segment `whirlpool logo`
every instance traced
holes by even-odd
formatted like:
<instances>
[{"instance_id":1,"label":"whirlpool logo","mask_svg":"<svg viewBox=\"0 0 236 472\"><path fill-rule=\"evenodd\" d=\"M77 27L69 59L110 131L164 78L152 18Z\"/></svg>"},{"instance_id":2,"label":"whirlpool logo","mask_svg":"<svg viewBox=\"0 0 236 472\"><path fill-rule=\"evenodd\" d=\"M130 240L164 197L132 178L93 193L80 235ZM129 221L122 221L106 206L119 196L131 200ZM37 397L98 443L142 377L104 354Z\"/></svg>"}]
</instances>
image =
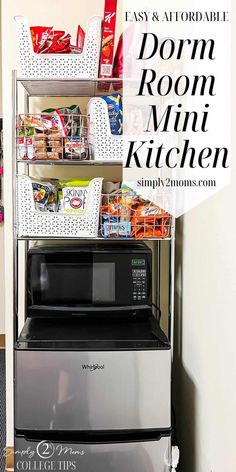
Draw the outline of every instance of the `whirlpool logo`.
<instances>
[{"instance_id":1,"label":"whirlpool logo","mask_svg":"<svg viewBox=\"0 0 236 472\"><path fill-rule=\"evenodd\" d=\"M89 370L91 372L97 370L104 370L104 364L101 365L97 364L83 364L82 367L83 370Z\"/></svg>"}]
</instances>

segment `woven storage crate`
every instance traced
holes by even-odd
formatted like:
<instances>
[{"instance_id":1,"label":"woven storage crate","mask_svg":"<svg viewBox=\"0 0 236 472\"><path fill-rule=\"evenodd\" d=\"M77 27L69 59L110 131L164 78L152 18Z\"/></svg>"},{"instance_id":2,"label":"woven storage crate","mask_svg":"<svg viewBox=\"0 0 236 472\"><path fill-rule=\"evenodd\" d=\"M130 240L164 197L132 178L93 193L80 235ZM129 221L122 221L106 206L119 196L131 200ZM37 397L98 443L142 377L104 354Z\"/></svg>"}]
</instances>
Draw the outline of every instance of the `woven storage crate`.
<instances>
[{"instance_id":1,"label":"woven storage crate","mask_svg":"<svg viewBox=\"0 0 236 472\"><path fill-rule=\"evenodd\" d=\"M80 215L61 213L53 213L36 211L33 196L32 183L29 177L23 175L18 177L17 194L17 224L19 237L51 237L94 238L98 236L99 217L102 183L103 178L94 178L89 185L89 191L84 215Z\"/></svg>"},{"instance_id":2,"label":"woven storage crate","mask_svg":"<svg viewBox=\"0 0 236 472\"><path fill-rule=\"evenodd\" d=\"M123 140L122 136L117 136L112 134L111 131L110 124L106 102L101 98L92 98L89 102L87 108L87 112L90 117L89 136L89 141L91 149L92 157L95 160L105 160L118 161L122 162L123 154Z\"/></svg>"},{"instance_id":3,"label":"woven storage crate","mask_svg":"<svg viewBox=\"0 0 236 472\"><path fill-rule=\"evenodd\" d=\"M93 17L88 21L86 31L83 52L80 54L38 54L34 53L30 30L28 22L24 17L15 16L16 28L16 36L19 58L20 69L19 74L21 78L52 79L70 79L79 78L83 79L96 78L98 75L98 71L100 55L101 41L101 25L102 19L99 17Z\"/></svg>"}]
</instances>

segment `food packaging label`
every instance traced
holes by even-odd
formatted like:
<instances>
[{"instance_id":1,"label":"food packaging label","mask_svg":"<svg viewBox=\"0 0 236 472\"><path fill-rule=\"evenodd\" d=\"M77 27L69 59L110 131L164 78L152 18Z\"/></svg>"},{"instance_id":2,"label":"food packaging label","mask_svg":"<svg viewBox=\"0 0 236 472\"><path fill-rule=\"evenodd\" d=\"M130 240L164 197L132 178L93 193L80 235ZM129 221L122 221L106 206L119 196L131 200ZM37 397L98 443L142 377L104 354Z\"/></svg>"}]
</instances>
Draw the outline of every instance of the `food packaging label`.
<instances>
[{"instance_id":1,"label":"food packaging label","mask_svg":"<svg viewBox=\"0 0 236 472\"><path fill-rule=\"evenodd\" d=\"M87 197L88 195L88 187L66 187L62 189L62 200L63 198L62 204L63 212L70 213L83 214L85 213Z\"/></svg>"},{"instance_id":2,"label":"food packaging label","mask_svg":"<svg viewBox=\"0 0 236 472\"><path fill-rule=\"evenodd\" d=\"M69 137L65 139L65 156L69 158L79 159L83 160L87 158L87 150L85 145L81 141L80 137Z\"/></svg>"},{"instance_id":3,"label":"food packaging label","mask_svg":"<svg viewBox=\"0 0 236 472\"><path fill-rule=\"evenodd\" d=\"M123 108L121 96L120 94L113 94L109 96L103 96L103 99L106 101L108 110L109 119L110 123L111 133L115 135L121 135L123 132Z\"/></svg>"},{"instance_id":4,"label":"food packaging label","mask_svg":"<svg viewBox=\"0 0 236 472\"><path fill-rule=\"evenodd\" d=\"M100 73L99 78L105 78L112 77L113 61L114 43L116 20L117 0L105 0L105 4L103 24L102 31L102 44L100 60Z\"/></svg>"},{"instance_id":5,"label":"food packaging label","mask_svg":"<svg viewBox=\"0 0 236 472\"><path fill-rule=\"evenodd\" d=\"M26 139L27 147L27 156L29 160L33 160L35 157L35 152L33 143L33 139L31 137L27 137Z\"/></svg>"},{"instance_id":6,"label":"food packaging label","mask_svg":"<svg viewBox=\"0 0 236 472\"><path fill-rule=\"evenodd\" d=\"M131 222L129 221L119 221L119 218L108 216L109 217L103 216L103 237L107 238L112 237L130 237L131 233Z\"/></svg>"},{"instance_id":7,"label":"food packaging label","mask_svg":"<svg viewBox=\"0 0 236 472\"><path fill-rule=\"evenodd\" d=\"M23 136L17 138L18 152L18 158L21 159L26 159L27 157L27 151L26 138Z\"/></svg>"}]
</instances>

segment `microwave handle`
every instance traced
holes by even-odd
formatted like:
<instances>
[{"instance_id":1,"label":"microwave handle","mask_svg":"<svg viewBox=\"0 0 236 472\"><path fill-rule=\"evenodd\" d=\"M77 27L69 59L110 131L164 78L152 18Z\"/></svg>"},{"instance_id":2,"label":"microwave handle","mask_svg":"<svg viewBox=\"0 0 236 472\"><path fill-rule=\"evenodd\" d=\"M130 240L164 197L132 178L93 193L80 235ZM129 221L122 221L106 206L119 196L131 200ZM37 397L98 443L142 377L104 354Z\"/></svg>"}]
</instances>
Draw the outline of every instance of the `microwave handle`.
<instances>
[{"instance_id":1,"label":"microwave handle","mask_svg":"<svg viewBox=\"0 0 236 472\"><path fill-rule=\"evenodd\" d=\"M105 306L77 307L47 306L33 305L28 307L28 309L32 310L53 311L67 311L72 313L73 315L77 313L74 312L89 312L102 311L106 312L111 311L125 311L150 310L151 307L148 305L140 305L118 306Z\"/></svg>"}]
</instances>

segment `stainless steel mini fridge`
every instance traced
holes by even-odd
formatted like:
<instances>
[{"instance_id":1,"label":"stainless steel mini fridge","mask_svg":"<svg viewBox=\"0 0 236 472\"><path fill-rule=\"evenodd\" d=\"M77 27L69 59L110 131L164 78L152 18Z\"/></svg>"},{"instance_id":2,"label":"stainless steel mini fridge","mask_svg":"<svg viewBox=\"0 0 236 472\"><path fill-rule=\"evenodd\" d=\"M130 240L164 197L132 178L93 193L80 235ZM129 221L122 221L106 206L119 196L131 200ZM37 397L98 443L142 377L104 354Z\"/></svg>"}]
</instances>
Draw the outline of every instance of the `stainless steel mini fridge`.
<instances>
[{"instance_id":1,"label":"stainless steel mini fridge","mask_svg":"<svg viewBox=\"0 0 236 472\"><path fill-rule=\"evenodd\" d=\"M171 350L167 339L152 315L139 319L130 318L107 321L89 319L75 319L69 320L28 318L16 346L15 355L15 438L16 461L22 461L21 451L31 451L31 458L26 457L35 471L42 470L47 460L52 461L46 467L56 467L50 470L79 470L83 472L146 472L164 472L169 470L171 445L170 436L171 431L170 404Z\"/></svg>"}]
</instances>

